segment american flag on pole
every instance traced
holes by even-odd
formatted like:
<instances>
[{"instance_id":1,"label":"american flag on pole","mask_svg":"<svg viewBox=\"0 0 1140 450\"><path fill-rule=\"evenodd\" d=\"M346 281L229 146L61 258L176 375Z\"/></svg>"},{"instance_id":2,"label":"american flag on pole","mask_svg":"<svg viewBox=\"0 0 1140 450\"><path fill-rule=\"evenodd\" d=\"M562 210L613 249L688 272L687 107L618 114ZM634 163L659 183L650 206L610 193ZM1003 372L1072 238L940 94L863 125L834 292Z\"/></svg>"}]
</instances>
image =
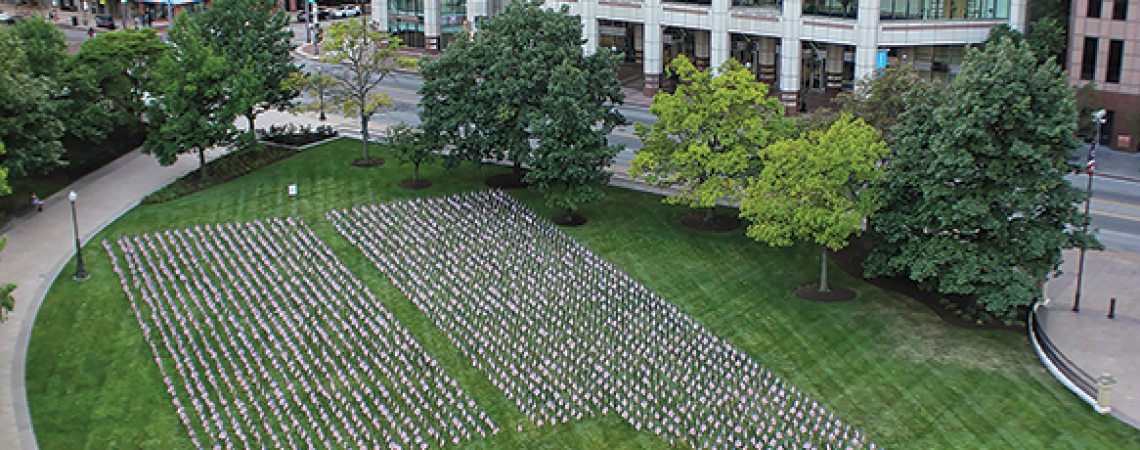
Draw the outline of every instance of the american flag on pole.
<instances>
[{"instance_id":1,"label":"american flag on pole","mask_svg":"<svg viewBox=\"0 0 1140 450\"><path fill-rule=\"evenodd\" d=\"M1098 144L1095 141L1090 148L1089 155L1087 160L1086 169L1086 173L1091 175L1096 167L1096 154L1095 150Z\"/></svg>"}]
</instances>

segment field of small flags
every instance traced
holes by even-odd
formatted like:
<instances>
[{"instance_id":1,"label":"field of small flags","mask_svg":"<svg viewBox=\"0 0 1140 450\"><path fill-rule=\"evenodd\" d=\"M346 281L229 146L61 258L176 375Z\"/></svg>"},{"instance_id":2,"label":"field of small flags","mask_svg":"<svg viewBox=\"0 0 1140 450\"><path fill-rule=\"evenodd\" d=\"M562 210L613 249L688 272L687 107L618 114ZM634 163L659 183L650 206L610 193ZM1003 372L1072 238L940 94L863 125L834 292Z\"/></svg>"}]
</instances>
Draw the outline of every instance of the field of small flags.
<instances>
[{"instance_id":1,"label":"field of small flags","mask_svg":"<svg viewBox=\"0 0 1140 450\"><path fill-rule=\"evenodd\" d=\"M1005 331L961 330L946 324L923 305L832 270L832 282L855 288L860 296L845 303L813 303L796 298L794 288L818 280L818 249L807 245L775 250L748 239L742 231L722 234L691 231L677 221L688 210L653 195L613 188L602 201L582 208L590 223L578 228L555 228L541 196L529 191L488 192L482 181L510 169L426 168L420 174L436 184L419 192L396 187L412 170L393 164L367 169L349 168L359 154L359 142L345 140L318 147L239 179L166 203L136 207L100 232L83 250L91 279L72 282L73 261L51 285L36 316L27 355L25 390L37 443L40 448L377 448L607 448L1140 448L1140 433L1109 416L1097 415L1045 372L1024 335ZM290 198L284 186L296 183L301 192Z\"/></svg>"},{"instance_id":2,"label":"field of small flags","mask_svg":"<svg viewBox=\"0 0 1140 450\"><path fill-rule=\"evenodd\" d=\"M326 218L377 265L522 412L538 428L609 413L670 443L699 448L875 448L860 432L645 287L600 258L502 191L483 192L329 211ZM353 448L436 448L484 437L501 431L375 297L299 219L285 217L166 230L103 242L171 396L171 405L196 447Z\"/></svg>"}]
</instances>

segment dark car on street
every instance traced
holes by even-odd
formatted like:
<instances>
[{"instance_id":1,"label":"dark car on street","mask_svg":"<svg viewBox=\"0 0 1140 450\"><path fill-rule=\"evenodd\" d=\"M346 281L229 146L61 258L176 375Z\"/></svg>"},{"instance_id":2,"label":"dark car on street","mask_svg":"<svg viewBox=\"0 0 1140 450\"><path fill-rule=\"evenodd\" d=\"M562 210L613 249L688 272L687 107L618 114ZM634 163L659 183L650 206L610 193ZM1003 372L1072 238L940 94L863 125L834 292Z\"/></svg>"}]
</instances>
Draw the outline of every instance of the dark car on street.
<instances>
[{"instance_id":1,"label":"dark car on street","mask_svg":"<svg viewBox=\"0 0 1140 450\"><path fill-rule=\"evenodd\" d=\"M97 15L95 18L95 26L101 28L105 28L113 30L117 28L111 15Z\"/></svg>"}]
</instances>

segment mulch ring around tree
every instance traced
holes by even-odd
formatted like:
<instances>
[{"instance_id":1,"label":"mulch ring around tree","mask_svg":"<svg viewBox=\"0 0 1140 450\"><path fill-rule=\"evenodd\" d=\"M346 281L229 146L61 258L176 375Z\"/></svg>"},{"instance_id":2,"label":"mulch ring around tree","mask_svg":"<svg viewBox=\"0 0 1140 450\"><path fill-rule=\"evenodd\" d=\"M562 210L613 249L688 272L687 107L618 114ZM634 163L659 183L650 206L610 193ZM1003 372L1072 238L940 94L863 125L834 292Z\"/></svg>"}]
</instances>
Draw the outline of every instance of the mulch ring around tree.
<instances>
[{"instance_id":1,"label":"mulch ring around tree","mask_svg":"<svg viewBox=\"0 0 1140 450\"><path fill-rule=\"evenodd\" d=\"M927 306L946 323L960 328L971 329L997 329L1014 331L1023 334L1028 333L1025 324L1027 312L1019 313L1014 323L1008 325L998 320L990 320L979 323L975 320L967 320L948 308L955 307L966 311L975 304L975 296L944 294L922 290L917 283L907 278L899 277L882 277L868 278L864 276L863 262L871 252L871 244L858 238L853 238L848 246L838 252L829 252L829 260L846 273L880 288L905 295ZM947 300L948 304L943 303L943 299Z\"/></svg>"},{"instance_id":2,"label":"mulch ring around tree","mask_svg":"<svg viewBox=\"0 0 1140 450\"><path fill-rule=\"evenodd\" d=\"M385 161L381 159L371 159L367 160L361 159L357 159L350 164L355 167L364 167L362 168L378 167L384 165Z\"/></svg>"},{"instance_id":3,"label":"mulch ring around tree","mask_svg":"<svg viewBox=\"0 0 1140 450\"><path fill-rule=\"evenodd\" d=\"M562 212L551 217L552 222L559 226L568 227L576 227L584 225L589 222L587 217L577 214L566 215Z\"/></svg>"},{"instance_id":4,"label":"mulch ring around tree","mask_svg":"<svg viewBox=\"0 0 1140 450\"><path fill-rule=\"evenodd\" d=\"M810 284L803 285L796 288L795 293L800 298L810 301L828 303L833 303L849 301L853 299L857 296L857 292L847 287L835 285L829 286L829 291L820 291L818 282Z\"/></svg>"},{"instance_id":5,"label":"mulch ring around tree","mask_svg":"<svg viewBox=\"0 0 1140 450\"><path fill-rule=\"evenodd\" d=\"M729 232L738 229L741 225L741 220L736 216L724 214L714 214L710 220L706 220L707 216L705 211L699 211L686 214L680 217L680 221L685 227L699 231L721 233Z\"/></svg>"},{"instance_id":6,"label":"mulch ring around tree","mask_svg":"<svg viewBox=\"0 0 1140 450\"><path fill-rule=\"evenodd\" d=\"M529 184L523 181L522 176L517 176L513 173L506 174L501 174L488 177L485 182L486 186L495 189L509 190L522 189L529 187Z\"/></svg>"},{"instance_id":7,"label":"mulch ring around tree","mask_svg":"<svg viewBox=\"0 0 1140 450\"><path fill-rule=\"evenodd\" d=\"M414 181L410 180L406 180L399 183L398 182L398 186L404 189L413 190L420 190L425 189L432 186L432 182L428 180L422 180Z\"/></svg>"}]
</instances>

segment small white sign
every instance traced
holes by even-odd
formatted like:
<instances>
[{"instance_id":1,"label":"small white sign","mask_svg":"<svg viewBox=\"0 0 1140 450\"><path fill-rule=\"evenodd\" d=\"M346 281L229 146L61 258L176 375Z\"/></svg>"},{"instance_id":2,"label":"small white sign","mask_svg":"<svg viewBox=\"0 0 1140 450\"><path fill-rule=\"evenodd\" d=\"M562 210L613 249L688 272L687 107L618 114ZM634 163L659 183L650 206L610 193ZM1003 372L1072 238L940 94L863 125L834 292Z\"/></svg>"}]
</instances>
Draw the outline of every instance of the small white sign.
<instances>
[{"instance_id":1,"label":"small white sign","mask_svg":"<svg viewBox=\"0 0 1140 450\"><path fill-rule=\"evenodd\" d=\"M288 185L288 194L291 198L296 196L298 191L297 189L297 185L295 184L292 184Z\"/></svg>"}]
</instances>

